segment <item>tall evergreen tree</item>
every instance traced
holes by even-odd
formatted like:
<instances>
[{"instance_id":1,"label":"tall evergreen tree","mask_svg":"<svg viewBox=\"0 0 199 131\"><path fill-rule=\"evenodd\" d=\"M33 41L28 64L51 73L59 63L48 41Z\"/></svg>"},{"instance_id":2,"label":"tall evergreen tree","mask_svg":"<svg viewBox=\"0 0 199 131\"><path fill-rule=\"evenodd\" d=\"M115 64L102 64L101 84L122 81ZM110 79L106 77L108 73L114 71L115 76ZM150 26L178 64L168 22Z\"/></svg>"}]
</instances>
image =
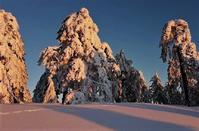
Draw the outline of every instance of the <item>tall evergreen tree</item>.
<instances>
[{"instance_id":1,"label":"tall evergreen tree","mask_svg":"<svg viewBox=\"0 0 199 131\"><path fill-rule=\"evenodd\" d=\"M168 61L168 85L169 103L174 104L176 104L199 105L199 97L198 99L199 93L199 63L198 65L199 58L199 54L197 51L195 43L191 42L191 35L188 24L187 22L181 19L176 19L178 20L172 20L165 24L163 30L161 39L160 46L162 49L161 57L163 61L164 62Z\"/></svg>"},{"instance_id":2,"label":"tall evergreen tree","mask_svg":"<svg viewBox=\"0 0 199 131\"><path fill-rule=\"evenodd\" d=\"M148 102L149 99L147 98L148 94L148 87L144 78L144 76L142 72L134 68L132 64L132 61L127 59L125 55L123 50L121 50L119 54L116 55L116 60L120 66L121 71L121 75L119 79L120 81L118 97L118 99L116 98L117 101L121 101L136 102Z\"/></svg>"},{"instance_id":3,"label":"tall evergreen tree","mask_svg":"<svg viewBox=\"0 0 199 131\"><path fill-rule=\"evenodd\" d=\"M99 30L97 26L93 21L89 14L89 12L86 8L82 8L80 11L72 14L64 20L58 33L57 39L60 43L60 45L46 48L41 54L39 61L39 65L44 65L46 69L45 73L43 74L34 91L34 102L42 102L46 103L51 102L57 102L57 94L64 92L62 101L64 104L88 102L114 102L114 95L113 91L115 87L115 80L116 76L120 73L120 69L116 62L111 49L107 43L101 41L98 35Z\"/></svg>"},{"instance_id":4,"label":"tall evergreen tree","mask_svg":"<svg viewBox=\"0 0 199 131\"><path fill-rule=\"evenodd\" d=\"M24 43L22 39L22 37L19 30L19 26L16 18L10 13L0 9L0 103L4 104L17 103L28 103L32 102L32 98L29 90L27 82L28 82L28 76L25 61L25 56Z\"/></svg>"}]
</instances>

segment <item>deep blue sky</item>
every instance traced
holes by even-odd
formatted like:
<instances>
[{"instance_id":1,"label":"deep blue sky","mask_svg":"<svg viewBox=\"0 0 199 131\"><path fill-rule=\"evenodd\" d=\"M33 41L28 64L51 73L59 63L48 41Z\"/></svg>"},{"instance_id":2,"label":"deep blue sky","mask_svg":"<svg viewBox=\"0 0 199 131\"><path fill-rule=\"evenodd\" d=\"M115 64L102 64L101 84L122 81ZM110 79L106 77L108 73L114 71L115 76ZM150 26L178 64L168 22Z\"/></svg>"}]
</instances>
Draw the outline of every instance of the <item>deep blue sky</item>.
<instances>
[{"instance_id":1,"label":"deep blue sky","mask_svg":"<svg viewBox=\"0 0 199 131\"><path fill-rule=\"evenodd\" d=\"M160 59L160 54L159 43L162 27L168 20L173 19L182 18L188 20L192 35L192 39L195 43L199 43L199 6L198 8L199 2L196 0L156 0L0 0L0 7L12 13L17 18L22 36L25 43L26 57L26 61L29 77L29 86L32 91L44 70L43 68L38 66L37 63L41 50L50 45L55 45L59 43L56 40L57 32L64 18L74 12L78 11L82 7L88 8L93 19L98 26L100 30L99 34L102 41L108 42L113 50L114 54L121 49L124 49L128 57L133 60L133 63L136 68L143 71L147 81L149 81L151 77L156 71L160 73L161 78L166 82L167 76L166 71L167 65L162 63Z\"/></svg>"}]
</instances>

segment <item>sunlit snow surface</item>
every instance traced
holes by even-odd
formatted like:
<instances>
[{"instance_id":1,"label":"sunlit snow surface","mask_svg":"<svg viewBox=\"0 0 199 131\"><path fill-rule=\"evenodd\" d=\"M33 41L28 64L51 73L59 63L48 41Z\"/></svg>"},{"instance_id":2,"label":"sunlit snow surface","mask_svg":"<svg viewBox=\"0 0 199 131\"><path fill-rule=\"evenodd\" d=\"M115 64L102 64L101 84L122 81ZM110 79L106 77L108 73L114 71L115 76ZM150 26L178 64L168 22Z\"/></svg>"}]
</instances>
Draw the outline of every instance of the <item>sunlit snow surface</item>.
<instances>
[{"instance_id":1,"label":"sunlit snow surface","mask_svg":"<svg viewBox=\"0 0 199 131\"><path fill-rule=\"evenodd\" d=\"M50 104L36 104L8 105L0 105L0 131L12 131L20 130L18 131L41 130L59 130L82 131L102 131L117 130L122 131L126 130L145 131L160 131L195 131L199 130L199 107L192 107L164 105L141 104L133 103L123 103L121 104L90 104L72 105Z\"/></svg>"}]
</instances>

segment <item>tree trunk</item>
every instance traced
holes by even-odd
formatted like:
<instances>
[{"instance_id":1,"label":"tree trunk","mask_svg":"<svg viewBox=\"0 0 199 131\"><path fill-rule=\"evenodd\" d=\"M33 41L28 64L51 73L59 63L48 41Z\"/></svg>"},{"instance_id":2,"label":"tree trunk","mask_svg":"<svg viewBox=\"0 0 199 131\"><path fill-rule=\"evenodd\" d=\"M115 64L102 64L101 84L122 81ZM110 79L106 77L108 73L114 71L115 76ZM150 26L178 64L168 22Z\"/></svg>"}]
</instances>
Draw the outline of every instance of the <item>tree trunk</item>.
<instances>
[{"instance_id":1,"label":"tree trunk","mask_svg":"<svg viewBox=\"0 0 199 131\"><path fill-rule=\"evenodd\" d=\"M68 89L66 89L63 91L62 104L65 104L66 95L68 94Z\"/></svg>"},{"instance_id":2,"label":"tree trunk","mask_svg":"<svg viewBox=\"0 0 199 131\"><path fill-rule=\"evenodd\" d=\"M180 50L180 46L177 47L177 52L179 59L180 66L180 70L182 77L182 87L184 88L185 96L185 102L187 103L184 103L188 106L190 106L189 96L188 89L188 85L187 76L185 70L183 66L183 60L182 55Z\"/></svg>"}]
</instances>

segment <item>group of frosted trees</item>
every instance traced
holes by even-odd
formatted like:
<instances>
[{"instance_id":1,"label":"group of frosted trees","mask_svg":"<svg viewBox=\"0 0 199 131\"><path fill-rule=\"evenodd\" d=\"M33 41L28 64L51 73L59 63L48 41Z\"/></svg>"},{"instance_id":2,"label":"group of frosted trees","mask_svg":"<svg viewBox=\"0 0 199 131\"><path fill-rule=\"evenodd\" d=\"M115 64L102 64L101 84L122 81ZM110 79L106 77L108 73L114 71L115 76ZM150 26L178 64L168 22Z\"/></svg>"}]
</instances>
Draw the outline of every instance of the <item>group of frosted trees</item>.
<instances>
[{"instance_id":1,"label":"group of frosted trees","mask_svg":"<svg viewBox=\"0 0 199 131\"><path fill-rule=\"evenodd\" d=\"M199 52L197 52L196 44L191 41L191 35L188 24L187 22L181 19L176 19L178 20L172 20L166 23L163 29L160 44L161 50L162 48L161 57L163 61L164 62L168 62L168 67L167 71L168 75L168 81L164 88L161 84L161 83L160 79L157 74L153 77L152 78L152 83L150 91L152 95L151 100L152 102L172 104L184 104L189 106L192 105L199 105Z\"/></svg>"},{"instance_id":2,"label":"group of frosted trees","mask_svg":"<svg viewBox=\"0 0 199 131\"><path fill-rule=\"evenodd\" d=\"M44 73L41 77L34 91L34 95L33 100L35 102L51 103L56 103L58 100L58 96L62 93L62 104L71 104L90 102L122 102L126 101L131 102L138 102L147 101L144 96L148 96L146 92L148 88L144 79L143 73L137 70L132 67L132 62L126 59L123 51L121 51L115 58L110 47L106 42L102 42L98 36L99 29L90 16L88 10L83 7L80 11L71 15L64 20L60 29L58 32L58 36L57 38L61 45L46 48L41 54L39 61L39 65L43 65L46 69Z\"/></svg>"},{"instance_id":3,"label":"group of frosted trees","mask_svg":"<svg viewBox=\"0 0 199 131\"><path fill-rule=\"evenodd\" d=\"M55 46L50 46L43 50L39 59L38 64L44 66L45 70L37 84L34 91L33 102L42 103L55 103L59 102L59 96L62 95L62 104L74 104L92 102L140 102L166 104L176 104L199 105L199 53L197 52L196 45L191 40L191 34L187 22L180 19L176 20L172 20L165 24L162 33L160 44L162 50L161 57L163 61L168 63L168 80L166 84L162 85L161 80L157 72L155 73L150 82L149 87L142 72L134 68L132 61L127 59L123 50L114 56L111 49L107 43L101 41L98 35L99 29L90 16L88 10L83 8L78 12L72 14L64 20L58 32L57 40L59 41L59 45ZM31 97L27 87L27 76L24 57L23 43L20 36L15 18L5 16L10 16L1 11L0 14L0 26L6 28L0 28L0 64L1 68L0 73L0 103L12 103L31 102Z\"/></svg>"},{"instance_id":4,"label":"group of frosted trees","mask_svg":"<svg viewBox=\"0 0 199 131\"><path fill-rule=\"evenodd\" d=\"M160 78L157 73L151 78L151 84L148 89L141 74L142 74L132 68L134 67L120 65L122 72L126 75L122 75L122 79L124 79L122 82L122 86L126 92L125 94L127 99L127 101L136 101L131 98L137 98L136 102L149 102L153 103L174 104L184 104L189 106L192 105L199 105L199 52L197 52L196 44L191 41L191 36L188 24L187 22L181 19L172 20L165 24L162 32L162 36L160 42L160 46L162 50L161 55L163 62L168 62L168 71L167 69L168 77L168 81L165 86L162 86ZM133 63L130 61L126 61L126 65L130 65ZM122 59L119 59L120 63L124 63ZM119 55L124 56L122 52Z\"/></svg>"},{"instance_id":5,"label":"group of frosted trees","mask_svg":"<svg viewBox=\"0 0 199 131\"><path fill-rule=\"evenodd\" d=\"M67 104L72 104L90 102L141 102L165 104L176 104L199 105L199 86L198 81L199 77L199 65L198 61L199 57L195 44L191 41L191 37L188 25L184 20L174 20L170 21L164 26L161 39L160 46L162 50L161 57L164 62L168 62L168 82L164 87L162 84L159 75L156 73L151 79L150 87L147 85L142 72L134 68L131 60L126 59L123 49L119 54L113 55L112 50L106 42L102 42L98 36L99 29L90 16L88 10L83 7L80 11L71 15L64 20L58 34L57 40L61 43L58 46L48 47L42 53L38 63L46 68L45 72L41 77L34 91L33 102L54 103L58 102L58 96L62 93L62 103Z\"/></svg>"}]
</instances>

